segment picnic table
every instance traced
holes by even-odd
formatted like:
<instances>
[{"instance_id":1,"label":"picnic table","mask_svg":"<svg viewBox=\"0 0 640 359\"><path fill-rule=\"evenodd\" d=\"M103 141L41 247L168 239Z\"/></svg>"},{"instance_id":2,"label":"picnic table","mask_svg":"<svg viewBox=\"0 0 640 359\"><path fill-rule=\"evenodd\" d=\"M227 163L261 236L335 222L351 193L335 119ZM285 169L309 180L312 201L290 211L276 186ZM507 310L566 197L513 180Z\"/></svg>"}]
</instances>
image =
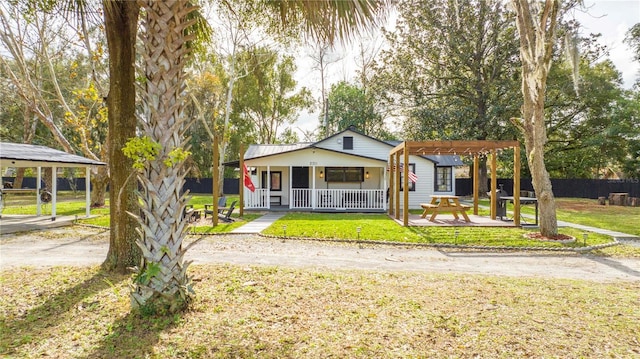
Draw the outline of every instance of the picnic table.
<instances>
[{"instance_id":1,"label":"picnic table","mask_svg":"<svg viewBox=\"0 0 640 359\"><path fill-rule=\"evenodd\" d=\"M471 207L460 204L458 196L448 195L431 195L431 203L422 203L421 206L424 210L421 217L425 219L427 215L431 214L429 221L433 222L439 213L452 213L455 219L459 219L458 214L461 214L466 222L471 222L466 212Z\"/></svg>"}]
</instances>

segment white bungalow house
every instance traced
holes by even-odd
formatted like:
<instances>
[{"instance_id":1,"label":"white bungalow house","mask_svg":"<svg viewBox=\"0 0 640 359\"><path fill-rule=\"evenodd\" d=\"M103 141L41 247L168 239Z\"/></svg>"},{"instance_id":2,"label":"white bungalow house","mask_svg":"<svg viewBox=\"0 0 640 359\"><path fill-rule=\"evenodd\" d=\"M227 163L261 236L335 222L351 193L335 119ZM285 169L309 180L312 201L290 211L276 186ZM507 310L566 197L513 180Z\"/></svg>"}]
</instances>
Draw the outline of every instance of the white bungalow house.
<instances>
[{"instance_id":1,"label":"white bungalow house","mask_svg":"<svg viewBox=\"0 0 640 359\"><path fill-rule=\"evenodd\" d=\"M256 190L252 192L240 183L244 192L244 209L292 209L304 211L333 211L382 212L387 209L388 195L388 160L390 151L400 141L382 141L361 133L352 127L314 143L306 143L275 145L250 145L244 155L244 164L247 168ZM409 169L417 176L417 182L409 182L409 208L420 208L420 203L428 202L431 194L455 194L455 172L453 167L463 164L458 156L441 156L409 156Z\"/></svg>"}]
</instances>

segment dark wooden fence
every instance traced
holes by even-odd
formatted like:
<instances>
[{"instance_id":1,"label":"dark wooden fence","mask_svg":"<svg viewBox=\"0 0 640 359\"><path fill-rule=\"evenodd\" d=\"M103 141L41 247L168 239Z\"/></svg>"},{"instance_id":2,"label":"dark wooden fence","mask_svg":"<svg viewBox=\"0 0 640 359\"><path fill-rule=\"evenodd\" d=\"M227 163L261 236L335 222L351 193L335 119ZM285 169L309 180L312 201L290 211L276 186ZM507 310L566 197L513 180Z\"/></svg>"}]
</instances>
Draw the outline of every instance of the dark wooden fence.
<instances>
[{"instance_id":1,"label":"dark wooden fence","mask_svg":"<svg viewBox=\"0 0 640 359\"><path fill-rule=\"evenodd\" d=\"M200 179L192 178L185 178L185 188L190 190L193 193L212 193L212 178L206 178ZM57 178L57 189L60 191L70 191L74 190L83 191L85 190L85 178L74 178L70 179L64 178ZM223 190L225 194L239 194L239 183L238 179L225 179L224 181ZM36 188L36 178L32 177L23 177L22 188ZM3 183L9 183L13 184L15 178L11 177L3 177L2 179ZM44 181L42 181L41 186L44 187Z\"/></svg>"},{"instance_id":2,"label":"dark wooden fence","mask_svg":"<svg viewBox=\"0 0 640 359\"><path fill-rule=\"evenodd\" d=\"M608 197L610 193L628 193L630 197L640 197L640 180L635 179L621 180L574 179L551 179L554 197L562 197L585 198L596 199L599 197ZM471 178L460 178L456 180L456 195L465 196L473 194L473 183ZM504 189L509 195L513 195L513 179L497 179L498 185L502 184ZM530 179L521 179L521 183L520 190L533 191L533 187Z\"/></svg>"},{"instance_id":3,"label":"dark wooden fence","mask_svg":"<svg viewBox=\"0 0 640 359\"><path fill-rule=\"evenodd\" d=\"M552 179L553 192L556 197L567 197L596 199L600 197L608 197L610 193L628 193L630 197L640 197L640 180L635 179L621 180L572 179ZM197 179L193 178L186 178L185 188L191 192L200 194L212 192L212 178ZM75 189L79 191L85 191L85 178L76 178L72 179L58 178L57 186L58 190L67 191ZM456 195L465 196L473 194L473 184L470 178L458 178L456 182ZM226 194L239 194L239 179L224 179L223 192ZM509 195L513 195L513 179L498 179L498 184L502 184L504 189ZM30 177L24 177L22 188L36 188L36 179ZM521 190L534 191L530 179L521 179ZM3 183L9 182L13 183L14 177L3 177Z\"/></svg>"}]
</instances>

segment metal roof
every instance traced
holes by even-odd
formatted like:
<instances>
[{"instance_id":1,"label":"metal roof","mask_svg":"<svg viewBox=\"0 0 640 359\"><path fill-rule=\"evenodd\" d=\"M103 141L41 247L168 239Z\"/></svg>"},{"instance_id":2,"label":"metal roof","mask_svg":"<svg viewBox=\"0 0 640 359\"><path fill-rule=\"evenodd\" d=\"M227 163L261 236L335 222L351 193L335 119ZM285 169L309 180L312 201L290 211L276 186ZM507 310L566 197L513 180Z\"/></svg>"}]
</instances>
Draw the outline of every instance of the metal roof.
<instances>
[{"instance_id":1,"label":"metal roof","mask_svg":"<svg viewBox=\"0 0 640 359\"><path fill-rule=\"evenodd\" d=\"M0 167L50 167L54 166L61 167L87 167L97 165L106 165L106 163L79 156L44 146L36 145L0 142Z\"/></svg>"},{"instance_id":2,"label":"metal roof","mask_svg":"<svg viewBox=\"0 0 640 359\"><path fill-rule=\"evenodd\" d=\"M463 166L464 164L460 156L456 155L439 155L433 154L435 155L421 155L420 157L426 158L430 160L440 166ZM402 143L404 141L394 140L387 140L386 143L394 147Z\"/></svg>"},{"instance_id":3,"label":"metal roof","mask_svg":"<svg viewBox=\"0 0 640 359\"><path fill-rule=\"evenodd\" d=\"M439 166L463 166L464 164L460 156L454 155L425 155L427 156L422 156L434 162Z\"/></svg>"},{"instance_id":4,"label":"metal roof","mask_svg":"<svg viewBox=\"0 0 640 359\"><path fill-rule=\"evenodd\" d=\"M253 144L249 146L244 155L244 159L246 160L279 154L289 152L295 151L309 147L312 143L297 143L295 144L263 144L261 145Z\"/></svg>"}]
</instances>

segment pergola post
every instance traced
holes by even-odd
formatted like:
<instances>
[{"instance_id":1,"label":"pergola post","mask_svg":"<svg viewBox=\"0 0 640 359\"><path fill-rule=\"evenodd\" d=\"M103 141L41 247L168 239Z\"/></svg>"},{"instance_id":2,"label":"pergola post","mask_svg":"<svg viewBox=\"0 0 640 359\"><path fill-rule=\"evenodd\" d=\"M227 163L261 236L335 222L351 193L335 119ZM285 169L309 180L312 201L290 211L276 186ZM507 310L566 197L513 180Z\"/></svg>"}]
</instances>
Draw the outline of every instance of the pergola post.
<instances>
[{"instance_id":1,"label":"pergola post","mask_svg":"<svg viewBox=\"0 0 640 359\"><path fill-rule=\"evenodd\" d=\"M399 219L400 217L400 168L399 170L400 162L400 152L396 152L396 166L394 174L396 186L395 189L396 196L395 197L395 209L394 213L395 215L395 219Z\"/></svg>"},{"instance_id":2,"label":"pergola post","mask_svg":"<svg viewBox=\"0 0 640 359\"><path fill-rule=\"evenodd\" d=\"M477 154L474 154L473 161L473 189L474 215L478 215L479 211L479 158Z\"/></svg>"},{"instance_id":3,"label":"pergola post","mask_svg":"<svg viewBox=\"0 0 640 359\"><path fill-rule=\"evenodd\" d=\"M387 192L389 196L387 200L388 209L388 215L391 216L394 212L393 204L394 204L395 185L394 180L395 174L394 170L395 164L393 155L389 155L389 169L388 173L389 181L389 186Z\"/></svg>"},{"instance_id":4,"label":"pergola post","mask_svg":"<svg viewBox=\"0 0 640 359\"><path fill-rule=\"evenodd\" d=\"M514 207L514 224L518 227L520 227L521 218L520 197L520 147L516 146L514 149L514 183L513 187Z\"/></svg>"},{"instance_id":5,"label":"pergola post","mask_svg":"<svg viewBox=\"0 0 640 359\"><path fill-rule=\"evenodd\" d=\"M241 142L239 150L240 151L239 162L240 171L239 184L239 216L243 218L244 204L244 175L245 177L244 170L244 147L242 143Z\"/></svg>"},{"instance_id":6,"label":"pergola post","mask_svg":"<svg viewBox=\"0 0 640 359\"><path fill-rule=\"evenodd\" d=\"M408 225L408 218L409 196L408 178L409 166L409 152L406 147L406 141L405 143L405 147L403 150L404 159L403 160L403 225L406 226Z\"/></svg>"},{"instance_id":7,"label":"pergola post","mask_svg":"<svg viewBox=\"0 0 640 359\"><path fill-rule=\"evenodd\" d=\"M85 201L86 199L85 208L86 206L85 211L86 218L90 218L90 207L91 197L90 192L91 194L90 177L90 168L86 166L85 171Z\"/></svg>"},{"instance_id":8,"label":"pergola post","mask_svg":"<svg viewBox=\"0 0 640 359\"><path fill-rule=\"evenodd\" d=\"M491 210L491 214L490 216L492 220L495 220L497 215L497 171L496 150L492 148L491 153Z\"/></svg>"}]
</instances>

